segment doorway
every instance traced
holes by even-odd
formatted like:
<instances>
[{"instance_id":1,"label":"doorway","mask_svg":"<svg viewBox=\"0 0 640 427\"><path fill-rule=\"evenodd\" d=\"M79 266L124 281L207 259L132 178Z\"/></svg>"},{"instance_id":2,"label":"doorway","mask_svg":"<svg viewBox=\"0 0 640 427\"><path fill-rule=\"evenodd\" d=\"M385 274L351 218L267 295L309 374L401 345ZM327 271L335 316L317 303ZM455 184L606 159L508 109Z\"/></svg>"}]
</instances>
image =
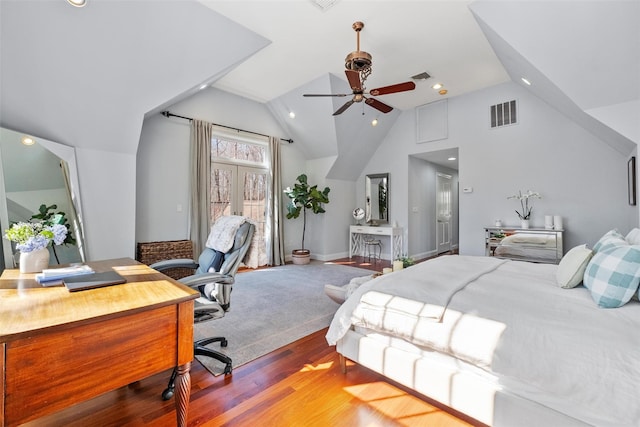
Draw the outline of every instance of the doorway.
<instances>
[{"instance_id":1,"label":"doorway","mask_svg":"<svg viewBox=\"0 0 640 427\"><path fill-rule=\"evenodd\" d=\"M436 232L437 242L436 240L437 253L440 254L451 250L452 224L452 176L450 175L438 172L436 178Z\"/></svg>"},{"instance_id":2,"label":"doorway","mask_svg":"<svg viewBox=\"0 0 640 427\"><path fill-rule=\"evenodd\" d=\"M213 162L211 176L211 219L213 224L220 216L229 215L236 215L248 217L256 223L256 240L259 250L259 265L266 265L266 208L268 197L268 169L262 168Z\"/></svg>"},{"instance_id":3,"label":"doorway","mask_svg":"<svg viewBox=\"0 0 640 427\"><path fill-rule=\"evenodd\" d=\"M458 207L459 196L458 191L458 148L451 148L442 150L415 154L409 156L408 190L408 217L406 234L408 254L416 259L422 259L434 256L449 251L456 251L458 244L458 220L459 216Z\"/></svg>"}]
</instances>

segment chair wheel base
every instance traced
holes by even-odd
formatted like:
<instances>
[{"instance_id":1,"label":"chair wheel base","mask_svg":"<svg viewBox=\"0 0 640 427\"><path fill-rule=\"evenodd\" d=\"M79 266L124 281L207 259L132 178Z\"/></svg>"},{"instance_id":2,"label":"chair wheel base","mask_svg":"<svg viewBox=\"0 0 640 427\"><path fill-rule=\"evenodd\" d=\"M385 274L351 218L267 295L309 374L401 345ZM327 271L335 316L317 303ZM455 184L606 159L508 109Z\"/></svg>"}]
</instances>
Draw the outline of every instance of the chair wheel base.
<instances>
[{"instance_id":1,"label":"chair wheel base","mask_svg":"<svg viewBox=\"0 0 640 427\"><path fill-rule=\"evenodd\" d=\"M165 402L166 401L172 398L174 394L174 389L172 388L168 388L164 390L162 394L162 398Z\"/></svg>"}]
</instances>

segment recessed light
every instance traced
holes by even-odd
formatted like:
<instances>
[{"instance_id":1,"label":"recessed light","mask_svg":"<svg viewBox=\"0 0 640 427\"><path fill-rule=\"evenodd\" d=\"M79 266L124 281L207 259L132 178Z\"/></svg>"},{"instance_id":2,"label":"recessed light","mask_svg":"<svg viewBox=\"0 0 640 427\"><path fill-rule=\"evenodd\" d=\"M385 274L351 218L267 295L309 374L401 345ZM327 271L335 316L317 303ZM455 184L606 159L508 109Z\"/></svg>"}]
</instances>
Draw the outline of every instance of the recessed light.
<instances>
[{"instance_id":1,"label":"recessed light","mask_svg":"<svg viewBox=\"0 0 640 427\"><path fill-rule=\"evenodd\" d=\"M448 93L449 92L445 89L441 89L438 93L441 95L444 95Z\"/></svg>"},{"instance_id":2,"label":"recessed light","mask_svg":"<svg viewBox=\"0 0 640 427\"><path fill-rule=\"evenodd\" d=\"M206 84L202 84L199 88L199 90L202 90L208 87L208 85Z\"/></svg>"},{"instance_id":3,"label":"recessed light","mask_svg":"<svg viewBox=\"0 0 640 427\"><path fill-rule=\"evenodd\" d=\"M26 136L23 136L21 140L22 144L27 145L25 146L30 146L35 144L35 140L34 139L30 137L25 135Z\"/></svg>"},{"instance_id":4,"label":"recessed light","mask_svg":"<svg viewBox=\"0 0 640 427\"><path fill-rule=\"evenodd\" d=\"M456 157L449 157L448 159L449 161L453 161L456 160Z\"/></svg>"},{"instance_id":5,"label":"recessed light","mask_svg":"<svg viewBox=\"0 0 640 427\"><path fill-rule=\"evenodd\" d=\"M524 77L521 78L521 79L525 84L530 86L531 84L531 82L527 79Z\"/></svg>"},{"instance_id":6,"label":"recessed light","mask_svg":"<svg viewBox=\"0 0 640 427\"><path fill-rule=\"evenodd\" d=\"M289 114L289 117L292 119L294 119L296 116L294 112L292 110Z\"/></svg>"},{"instance_id":7,"label":"recessed light","mask_svg":"<svg viewBox=\"0 0 640 427\"><path fill-rule=\"evenodd\" d=\"M78 7L84 7L86 4L86 0L67 0L67 2L73 6Z\"/></svg>"},{"instance_id":8,"label":"recessed light","mask_svg":"<svg viewBox=\"0 0 640 427\"><path fill-rule=\"evenodd\" d=\"M371 125L373 126L377 126L378 122L378 119L376 118L372 120Z\"/></svg>"},{"instance_id":9,"label":"recessed light","mask_svg":"<svg viewBox=\"0 0 640 427\"><path fill-rule=\"evenodd\" d=\"M431 87L435 90L441 89L444 86L440 83L437 83L435 84Z\"/></svg>"}]
</instances>

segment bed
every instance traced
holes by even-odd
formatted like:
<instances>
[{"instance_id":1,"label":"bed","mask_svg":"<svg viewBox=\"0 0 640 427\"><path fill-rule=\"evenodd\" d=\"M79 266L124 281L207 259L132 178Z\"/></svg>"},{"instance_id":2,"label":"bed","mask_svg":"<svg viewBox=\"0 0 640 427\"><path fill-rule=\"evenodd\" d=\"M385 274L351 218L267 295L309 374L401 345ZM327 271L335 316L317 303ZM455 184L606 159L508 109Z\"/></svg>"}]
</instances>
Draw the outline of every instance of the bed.
<instances>
[{"instance_id":1,"label":"bed","mask_svg":"<svg viewBox=\"0 0 640 427\"><path fill-rule=\"evenodd\" d=\"M489 257L444 256L389 274L380 276L359 286L337 311L328 331L327 340L341 355L488 425L497 426L640 426L640 303L630 297L637 296L640 274L640 247L624 242L625 248L598 243L593 250L582 245L569 251L559 265L534 263ZM604 265L610 265L612 253L619 257L621 251L633 252L637 257L630 277L628 265L619 266L630 279L629 289L612 291L618 299L617 308L603 308L615 300L601 286Z\"/></svg>"}]
</instances>

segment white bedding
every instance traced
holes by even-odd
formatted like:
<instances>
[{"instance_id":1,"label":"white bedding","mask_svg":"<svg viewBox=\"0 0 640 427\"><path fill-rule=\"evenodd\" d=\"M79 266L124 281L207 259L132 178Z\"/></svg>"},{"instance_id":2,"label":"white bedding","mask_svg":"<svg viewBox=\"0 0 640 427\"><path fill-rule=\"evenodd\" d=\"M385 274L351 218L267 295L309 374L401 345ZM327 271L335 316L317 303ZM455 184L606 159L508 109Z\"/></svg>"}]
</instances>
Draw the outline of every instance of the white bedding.
<instances>
[{"instance_id":1,"label":"white bedding","mask_svg":"<svg viewBox=\"0 0 640 427\"><path fill-rule=\"evenodd\" d=\"M640 304L636 300L618 309L598 309L586 289L581 286L573 289L560 289L555 282L556 265L537 264L484 257L446 256L425 262L404 270L385 275L364 284L339 308L327 334L328 343L334 344L354 325L398 336L424 348L437 350L473 364L497 376L502 386L514 393L591 424L599 426L640 426Z\"/></svg>"}]
</instances>

